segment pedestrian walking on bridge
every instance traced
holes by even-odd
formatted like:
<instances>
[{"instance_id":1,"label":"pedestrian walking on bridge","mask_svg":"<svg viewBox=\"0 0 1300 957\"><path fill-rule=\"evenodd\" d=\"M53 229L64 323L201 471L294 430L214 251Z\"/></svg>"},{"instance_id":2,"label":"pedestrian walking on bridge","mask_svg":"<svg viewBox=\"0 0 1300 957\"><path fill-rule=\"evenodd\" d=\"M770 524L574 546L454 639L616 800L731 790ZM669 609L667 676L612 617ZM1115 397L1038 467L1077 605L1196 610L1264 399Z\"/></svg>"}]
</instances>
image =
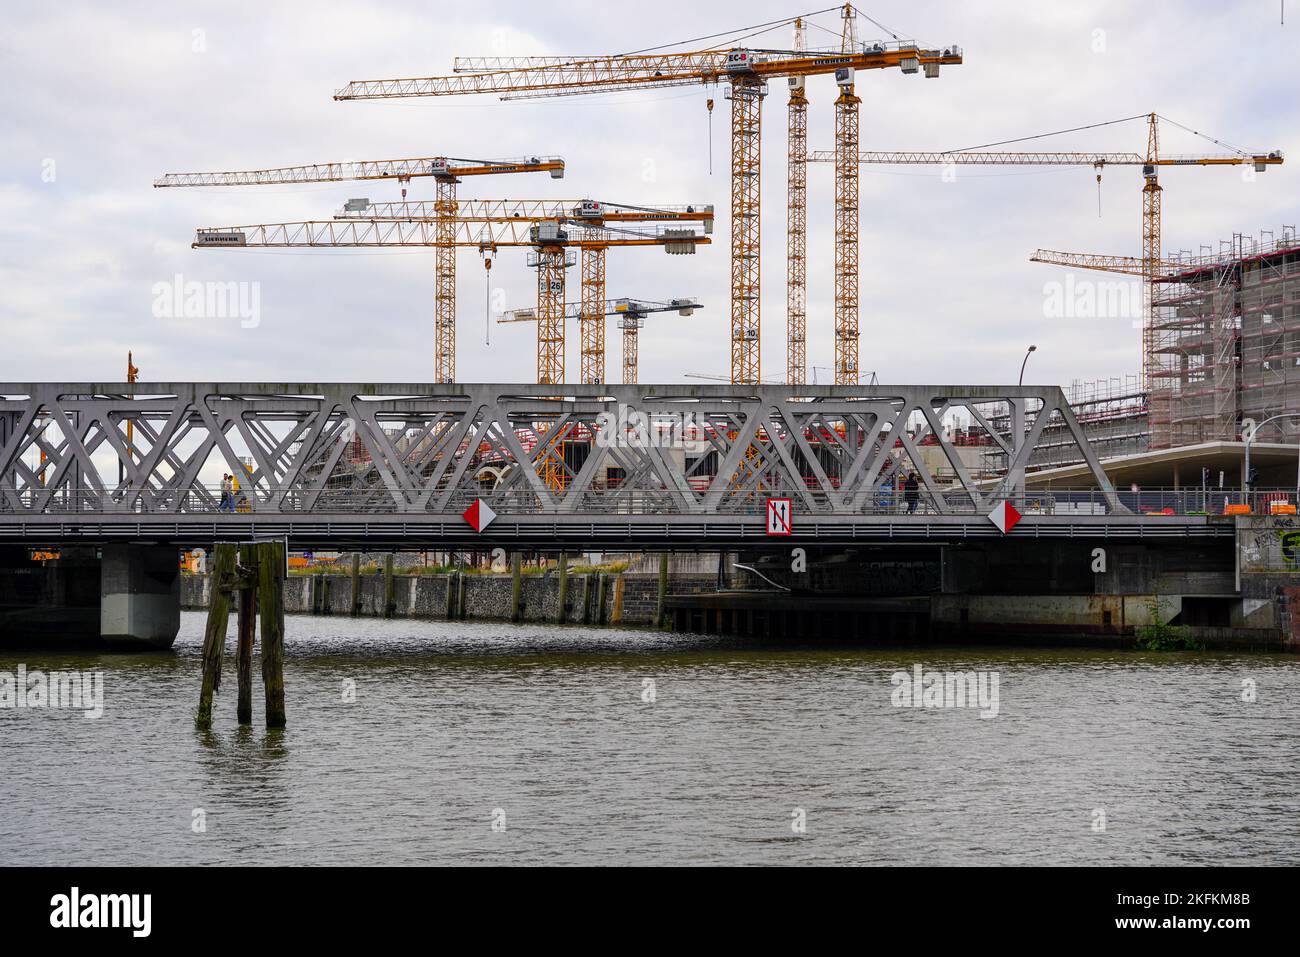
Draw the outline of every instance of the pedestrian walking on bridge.
<instances>
[{"instance_id":1,"label":"pedestrian walking on bridge","mask_svg":"<svg viewBox=\"0 0 1300 957\"><path fill-rule=\"evenodd\" d=\"M903 485L904 497L907 504L907 514L914 514L919 504L919 482L915 472L908 474L904 481Z\"/></svg>"}]
</instances>

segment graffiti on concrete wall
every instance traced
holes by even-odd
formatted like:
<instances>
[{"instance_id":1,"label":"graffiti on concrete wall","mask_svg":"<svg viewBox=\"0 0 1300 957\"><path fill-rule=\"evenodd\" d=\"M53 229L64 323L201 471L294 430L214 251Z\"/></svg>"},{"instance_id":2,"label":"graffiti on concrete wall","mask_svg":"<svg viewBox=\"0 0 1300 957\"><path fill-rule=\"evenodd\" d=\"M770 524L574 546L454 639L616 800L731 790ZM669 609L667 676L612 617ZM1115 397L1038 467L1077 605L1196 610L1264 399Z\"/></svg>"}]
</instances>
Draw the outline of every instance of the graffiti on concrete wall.
<instances>
[{"instance_id":1,"label":"graffiti on concrete wall","mask_svg":"<svg viewBox=\"0 0 1300 957\"><path fill-rule=\"evenodd\" d=\"M1242 574L1258 574L1286 572L1300 574L1300 525L1293 516L1261 517L1238 520L1237 543Z\"/></svg>"}]
</instances>

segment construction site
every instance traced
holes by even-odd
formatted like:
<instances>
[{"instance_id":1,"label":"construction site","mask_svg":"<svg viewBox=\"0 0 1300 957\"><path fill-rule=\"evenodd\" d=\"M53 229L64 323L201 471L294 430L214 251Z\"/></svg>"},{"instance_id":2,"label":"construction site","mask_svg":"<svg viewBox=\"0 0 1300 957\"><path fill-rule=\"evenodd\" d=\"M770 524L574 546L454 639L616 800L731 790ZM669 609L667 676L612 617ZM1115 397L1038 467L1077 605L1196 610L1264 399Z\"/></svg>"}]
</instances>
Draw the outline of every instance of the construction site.
<instances>
[{"instance_id":1,"label":"construction site","mask_svg":"<svg viewBox=\"0 0 1300 957\"><path fill-rule=\"evenodd\" d=\"M859 168L871 165L1082 167L1101 173L1112 166L1140 171L1140 254L1125 257L1038 249L1032 261L1138 278L1143 288L1141 352L1130 371L1103 382L1075 382L1070 391L1076 415L1105 459L1240 437L1243 427L1295 407L1292 382L1300 372L1293 280L1296 260L1294 227L1252 241L1238 234L1217 252L1165 254L1162 245L1162 170L1239 166L1257 174L1284 161L1280 150L1241 150L1169 155L1161 151L1161 122L1221 146L1221 141L1151 112L1081 127L1089 131L1131 122L1145 125L1145 150L1129 152L1015 152L1004 148L1076 129L997 141L998 150L863 151L859 140L860 84L875 70L890 68L932 79L964 60L959 45L923 49L846 4L833 31L806 16L740 29L716 48L670 53L670 46L623 56L456 58L450 75L411 79L353 81L334 93L337 101L492 94L506 100L702 85L711 117L719 89L730 107L730 316L729 382L759 385L763 342L761 233L774 217L760 208L762 107L776 81L787 88L785 352L782 382L795 387L809 383L808 337L827 336L833 343L832 383L859 386L865 377L860 358ZM639 247L690 256L713 241L714 205L703 198L673 205L613 203L589 197L570 200L477 199L458 195L461 182L534 173L557 179L567 175L563 157L540 155L491 160L433 156L229 172L166 174L158 187L241 186L386 180L400 186L399 202L353 198L326 220L198 229L196 249L429 247L435 262L432 381L457 382L457 253L468 248L479 255L487 277L510 249L522 249L536 276L536 305L495 315L494 321L534 327L537 384L638 382L638 342L648 316L660 313L692 314L703 305L695 296L646 299L608 294L605 263L609 251ZM1006 471L1005 439L1013 428L1033 430L1038 409L989 408L984 423L945 418L938 434L918 417L907 426L921 446L943 442L964 448L968 467L990 479ZM829 326L809 325L807 277L808 171L811 163L833 166L834 290ZM562 489L576 473L575 444L590 444L595 436L539 422L526 430L528 446L543 445L544 481ZM812 77L834 79L834 149L810 151L807 115ZM1051 420L1029 467L1042 470L1079 464L1078 449ZM857 440L897 446L897 463L886 475L899 482L910 466L900 440L882 433ZM569 324L577 326L578 375L565 366ZM431 178L436 191L433 200L407 199L408 186ZM809 28L839 35L832 49L809 47ZM858 34L860 17L891 38L864 42ZM611 356L608 319L616 319L622 356ZM420 434L393 435L404 447L421 448ZM570 269L579 276L580 296L566 296ZM1300 425L1294 418L1279 435L1295 436ZM788 46L755 43L785 34ZM356 463L336 481L354 481Z\"/></svg>"},{"instance_id":2,"label":"construction site","mask_svg":"<svg viewBox=\"0 0 1300 957\"><path fill-rule=\"evenodd\" d=\"M1300 49L1282 4L880 1L804 11L788 4L416 4L108 4L15 6L0 44L0 71L12 73L1 149L7 378L0 382L0 690L7 858L36 876L13 901L13 929L180 939L220 876L188 884L177 868L337 866L350 911L340 919L280 889L205 921L234 940L406 929L421 918L402 866L908 866L918 887L885 881L890 917L932 914L935 867L1034 867L1024 883L952 897L980 924L1077 932L1263 930L1285 896L1250 876L1252 867L1298 863L1295 735L1300 703L1300 206L1288 140L1300 117L1288 71ZM1184 891L1172 868L1224 866ZM1077 887L1038 875L1058 865L1089 870Z\"/></svg>"}]
</instances>

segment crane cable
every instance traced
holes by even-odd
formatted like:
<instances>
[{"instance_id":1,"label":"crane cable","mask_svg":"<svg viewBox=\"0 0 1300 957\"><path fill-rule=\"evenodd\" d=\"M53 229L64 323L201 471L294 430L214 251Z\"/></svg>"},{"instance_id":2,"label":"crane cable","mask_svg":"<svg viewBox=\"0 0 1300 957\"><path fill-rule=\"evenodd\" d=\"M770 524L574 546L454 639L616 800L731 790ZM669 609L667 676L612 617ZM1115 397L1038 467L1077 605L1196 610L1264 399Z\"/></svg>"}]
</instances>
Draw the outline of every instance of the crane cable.
<instances>
[{"instance_id":1,"label":"crane cable","mask_svg":"<svg viewBox=\"0 0 1300 957\"><path fill-rule=\"evenodd\" d=\"M1035 140L1114 125L1141 119L1148 119L1151 114L1141 114L1135 116L1097 123L1061 130L967 147L961 149L944 151L946 153L983 149ZM1189 133L1244 156L1251 156L1250 152L1227 142L1213 137L1157 113L1158 118Z\"/></svg>"},{"instance_id":2,"label":"crane cable","mask_svg":"<svg viewBox=\"0 0 1300 957\"><path fill-rule=\"evenodd\" d=\"M722 32L674 42L632 51L618 55L624 57L650 53L667 49L673 47L726 37L751 31L767 32L768 30L793 23L796 19L812 17L841 9L838 5L813 12ZM750 34L736 39L745 39L754 34Z\"/></svg>"},{"instance_id":3,"label":"crane cable","mask_svg":"<svg viewBox=\"0 0 1300 957\"><path fill-rule=\"evenodd\" d=\"M1166 122L1183 130L1208 141L1216 145L1224 147L1237 153L1243 156L1247 156L1251 155L1249 152L1224 141L1215 138L1179 123L1163 115L1156 113L1158 117Z\"/></svg>"},{"instance_id":4,"label":"crane cable","mask_svg":"<svg viewBox=\"0 0 1300 957\"><path fill-rule=\"evenodd\" d=\"M1148 118L1149 114L1140 114L1135 116L1081 126L1073 128L994 142L953 150L942 151L946 153L970 151L1023 142L1092 129Z\"/></svg>"}]
</instances>

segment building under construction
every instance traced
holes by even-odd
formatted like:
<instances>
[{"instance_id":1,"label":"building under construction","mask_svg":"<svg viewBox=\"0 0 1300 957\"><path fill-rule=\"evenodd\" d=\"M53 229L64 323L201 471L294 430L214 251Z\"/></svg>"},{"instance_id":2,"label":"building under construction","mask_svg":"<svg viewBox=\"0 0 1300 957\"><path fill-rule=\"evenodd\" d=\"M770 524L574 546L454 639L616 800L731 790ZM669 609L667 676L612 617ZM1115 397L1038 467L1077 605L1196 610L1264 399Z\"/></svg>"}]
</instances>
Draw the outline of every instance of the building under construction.
<instances>
[{"instance_id":1,"label":"building under construction","mask_svg":"<svg viewBox=\"0 0 1300 957\"><path fill-rule=\"evenodd\" d=\"M1267 233L1257 239L1236 235L1214 255L1204 248L1199 256L1185 256L1159 279L1153 301L1152 335L1157 366L1152 370L1150 416L1153 448L1170 448L1218 440L1237 440L1244 420L1260 421L1282 412L1300 410L1300 249L1294 227L1284 227L1279 238ZM1279 420L1274 438L1289 441L1300 437L1300 420Z\"/></svg>"},{"instance_id":2,"label":"building under construction","mask_svg":"<svg viewBox=\"0 0 1300 957\"><path fill-rule=\"evenodd\" d=\"M1204 246L1199 253L1165 257L1166 269L1156 278L1151 331L1154 361L1148 390L1136 376L1089 383L1074 382L1069 390L1071 406L1102 459L1217 441L1239 441L1245 421L1261 422L1280 413L1297 412L1297 418L1279 419L1261 439L1284 442L1300 442L1300 243L1294 227L1286 226L1277 235L1266 231L1256 239L1238 234L1222 242L1217 253ZM1076 465L1083 459L1057 422L1048 424L1030 465L1035 469ZM996 431L1006 434L1011 427L1008 411L990 419ZM992 469L1005 468L1005 456L996 448L990 451Z\"/></svg>"}]
</instances>

